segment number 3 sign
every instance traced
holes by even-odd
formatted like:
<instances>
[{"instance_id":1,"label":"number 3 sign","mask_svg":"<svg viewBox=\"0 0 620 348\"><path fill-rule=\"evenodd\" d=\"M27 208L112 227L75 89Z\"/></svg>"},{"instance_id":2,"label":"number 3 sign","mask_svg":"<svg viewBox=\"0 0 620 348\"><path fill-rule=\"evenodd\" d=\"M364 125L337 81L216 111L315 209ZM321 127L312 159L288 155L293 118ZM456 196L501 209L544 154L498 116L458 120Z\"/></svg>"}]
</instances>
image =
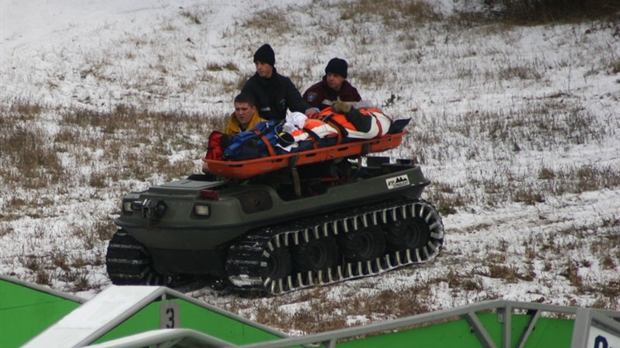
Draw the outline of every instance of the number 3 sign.
<instances>
[{"instance_id":1,"label":"number 3 sign","mask_svg":"<svg viewBox=\"0 0 620 348\"><path fill-rule=\"evenodd\" d=\"M179 303L175 302L161 302L160 309L160 328L162 329L177 328L181 328L180 321L180 308Z\"/></svg>"}]
</instances>

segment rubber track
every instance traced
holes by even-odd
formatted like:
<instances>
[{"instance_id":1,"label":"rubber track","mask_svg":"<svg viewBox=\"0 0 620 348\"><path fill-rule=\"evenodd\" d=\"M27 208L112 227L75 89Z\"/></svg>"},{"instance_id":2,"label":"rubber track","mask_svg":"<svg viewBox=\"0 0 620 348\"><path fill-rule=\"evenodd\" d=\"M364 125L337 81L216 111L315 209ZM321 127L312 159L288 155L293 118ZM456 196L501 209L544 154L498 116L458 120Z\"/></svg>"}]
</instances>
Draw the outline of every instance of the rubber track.
<instances>
[{"instance_id":1,"label":"rubber track","mask_svg":"<svg viewBox=\"0 0 620 348\"><path fill-rule=\"evenodd\" d=\"M149 264L148 254L145 248L123 230L118 230L109 243L106 255L106 266L109 277L114 284L138 284L142 283L142 279L146 276L150 269Z\"/></svg>"},{"instance_id":2,"label":"rubber track","mask_svg":"<svg viewBox=\"0 0 620 348\"><path fill-rule=\"evenodd\" d=\"M372 276L409 265L429 262L438 255L443 244L444 230L440 215L434 207L422 199L399 199L307 219L293 223L289 223L260 229L249 234L231 246L226 268L235 291L263 294L280 294L314 286L334 283L357 278ZM414 250L408 249L387 253L373 260L362 262L343 262L338 266L327 270L298 272L281 279L263 279L261 275L265 272L270 254L276 248L283 246L288 247L314 239L347 233L368 227L387 224L415 216L422 218L430 228L430 238L428 244Z\"/></svg>"},{"instance_id":3,"label":"rubber track","mask_svg":"<svg viewBox=\"0 0 620 348\"><path fill-rule=\"evenodd\" d=\"M109 243L106 256L106 266L109 277L115 285L163 285L173 287L178 284L173 281L173 277L169 277L159 274L152 268L149 254L146 248L132 237L125 230L118 230Z\"/></svg>"}]
</instances>

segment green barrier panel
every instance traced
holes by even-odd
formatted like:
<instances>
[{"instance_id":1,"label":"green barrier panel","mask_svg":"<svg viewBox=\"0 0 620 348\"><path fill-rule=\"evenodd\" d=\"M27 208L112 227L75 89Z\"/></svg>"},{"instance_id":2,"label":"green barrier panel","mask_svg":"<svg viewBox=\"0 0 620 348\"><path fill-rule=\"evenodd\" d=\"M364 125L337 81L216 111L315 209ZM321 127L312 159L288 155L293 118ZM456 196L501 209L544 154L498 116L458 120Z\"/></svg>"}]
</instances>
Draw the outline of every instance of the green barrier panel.
<instances>
[{"instance_id":1,"label":"green barrier panel","mask_svg":"<svg viewBox=\"0 0 620 348\"><path fill-rule=\"evenodd\" d=\"M458 347L469 348L478 348L483 346L471 329L470 324L464 319L435 324L429 326L417 327L393 333L386 333L351 341L337 343L337 347L350 348L393 347L409 347L414 341L416 348ZM524 348L570 347L574 323L573 320L546 318L538 318L535 329L526 342ZM502 347L502 324L498 320L497 313L477 313L477 315L497 347ZM527 315L517 315L513 314L512 319L510 347L516 347L521 336L527 327L531 317Z\"/></svg>"},{"instance_id":2,"label":"green barrier panel","mask_svg":"<svg viewBox=\"0 0 620 348\"><path fill-rule=\"evenodd\" d=\"M529 348L558 347L574 347L574 334L579 335L574 319L551 318L542 314L546 312L575 315L577 308L496 300L380 323L299 337L287 337L282 333L163 287L112 287L85 304L83 299L5 277L0 275L0 348L20 346L28 341L31 346L37 347L71 337L77 342L103 343L147 332L163 332L158 329L180 329L186 335L188 344L201 343L219 346L227 343L256 348L297 347L311 343L333 347L357 348L378 346L427 348L448 347L516 347ZM609 332L620 333L620 311L589 310L589 321L606 322ZM590 324L583 320L581 335L585 342ZM82 319L94 323L93 327L81 325ZM66 336L72 330L84 337ZM204 337L190 336L191 332L201 333ZM140 345L124 345L124 347L143 347ZM170 342L178 341L176 335ZM119 305L110 307L113 302Z\"/></svg>"},{"instance_id":3,"label":"green barrier panel","mask_svg":"<svg viewBox=\"0 0 620 348\"><path fill-rule=\"evenodd\" d=\"M570 347L574 324L574 320L551 318L539 318L536 323L536 329L531 333L523 348L550 347ZM477 313L477 315L498 348L502 346L502 323L499 322L497 314L493 313ZM532 316L526 315L512 314L511 339L510 347L516 347L521 336L528 324ZM480 343L478 345L472 347L480 347Z\"/></svg>"},{"instance_id":4,"label":"green barrier panel","mask_svg":"<svg viewBox=\"0 0 620 348\"><path fill-rule=\"evenodd\" d=\"M418 348L430 347L434 348L443 347L480 347L480 344L474 333L471 333L469 324L464 320L458 320L456 321L448 322L391 333L387 333L351 341L337 343L336 347L351 348L390 347L410 347L414 346Z\"/></svg>"},{"instance_id":5,"label":"green barrier panel","mask_svg":"<svg viewBox=\"0 0 620 348\"><path fill-rule=\"evenodd\" d=\"M523 348L563 347L571 347L572 337L574 326L574 320L547 318L539 318L536 324L536 329L532 332Z\"/></svg>"},{"instance_id":6,"label":"green barrier panel","mask_svg":"<svg viewBox=\"0 0 620 348\"><path fill-rule=\"evenodd\" d=\"M481 312L475 314L490 339L490 344L486 345L476 334L472 325L466 318L458 319L453 316L448 316L438 322L434 321L399 328L397 332L378 330L367 330L368 337L363 337L364 327L337 330L332 333L321 333L302 337L285 339L280 342L257 344L252 344L247 347L287 347L297 344L317 343L330 341L333 346L347 348L398 347L434 348L441 347L456 347L473 348L493 346L500 347L517 347L521 342L523 348L571 347L571 338L574 326L574 320L552 318L536 317L535 329L528 332L529 325L536 314L511 314L510 319L510 342L506 346L502 341L502 333L505 315ZM344 340L336 342L332 341L337 336ZM348 330L352 334L345 334Z\"/></svg>"},{"instance_id":7,"label":"green barrier panel","mask_svg":"<svg viewBox=\"0 0 620 348\"><path fill-rule=\"evenodd\" d=\"M269 341L281 339L282 337L257 327L239 321L226 315L220 314L198 305L177 298L169 301L159 301L151 303L94 342L101 343L139 333L162 328L177 328L192 329L237 345Z\"/></svg>"},{"instance_id":8,"label":"green barrier panel","mask_svg":"<svg viewBox=\"0 0 620 348\"><path fill-rule=\"evenodd\" d=\"M24 285L17 281L10 281L0 277L0 348L7 348L19 347L44 330L81 305L80 301L76 299L64 298L45 291Z\"/></svg>"},{"instance_id":9,"label":"green barrier panel","mask_svg":"<svg viewBox=\"0 0 620 348\"><path fill-rule=\"evenodd\" d=\"M149 332L153 333L166 329L181 329L173 332L194 332L200 334L199 340L209 340L219 345L242 344L277 341L287 337L284 333L262 325L203 302L198 301L181 293L164 287L146 286L111 286L27 342L26 347L38 348L43 346L59 348L84 346L94 344L102 344L119 339Z\"/></svg>"}]
</instances>

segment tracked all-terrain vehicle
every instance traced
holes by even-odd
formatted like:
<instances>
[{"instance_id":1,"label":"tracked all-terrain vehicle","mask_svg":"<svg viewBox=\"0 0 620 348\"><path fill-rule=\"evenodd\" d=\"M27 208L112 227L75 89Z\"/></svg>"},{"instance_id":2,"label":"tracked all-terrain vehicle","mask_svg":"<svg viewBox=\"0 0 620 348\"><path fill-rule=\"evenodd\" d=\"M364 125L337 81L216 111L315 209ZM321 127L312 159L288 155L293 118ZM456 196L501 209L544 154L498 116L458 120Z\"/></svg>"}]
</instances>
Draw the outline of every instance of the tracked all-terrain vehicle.
<instances>
[{"instance_id":1,"label":"tracked all-terrain vehicle","mask_svg":"<svg viewBox=\"0 0 620 348\"><path fill-rule=\"evenodd\" d=\"M194 175L186 180L175 181L152 187L145 191L128 193L123 199L121 215L114 222L120 228L110 241L106 257L107 272L114 284L146 284L174 286L207 275L223 280L235 290L263 294L277 294L313 286L373 275L408 265L430 261L438 255L442 247L444 235L441 217L433 206L420 198L422 191L430 182L423 175L419 166L403 160L393 163L386 157L364 157L370 153L388 150L399 145L404 132L375 139L360 141L299 153L238 162L206 160L213 175Z\"/></svg>"}]
</instances>

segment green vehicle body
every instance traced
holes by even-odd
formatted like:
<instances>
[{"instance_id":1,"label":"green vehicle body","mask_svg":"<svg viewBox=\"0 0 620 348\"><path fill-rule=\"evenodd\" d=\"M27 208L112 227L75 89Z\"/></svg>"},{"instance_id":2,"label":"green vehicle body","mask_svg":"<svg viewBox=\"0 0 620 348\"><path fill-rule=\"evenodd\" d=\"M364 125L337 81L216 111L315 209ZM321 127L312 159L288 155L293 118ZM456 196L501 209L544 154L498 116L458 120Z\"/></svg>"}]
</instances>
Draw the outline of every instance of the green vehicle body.
<instances>
[{"instance_id":1,"label":"green vehicle body","mask_svg":"<svg viewBox=\"0 0 620 348\"><path fill-rule=\"evenodd\" d=\"M418 201L425 186L431 183L424 176L419 166L406 163L389 164L383 157L380 164L373 166L361 167L359 173L365 173L345 183L321 185L321 192L313 195L290 195L293 190L275 179L250 180L243 182L226 181L180 180L154 186L145 191L128 193L123 199L122 214L114 221L120 230L110 243L107 256L108 272L113 282L119 284L173 283L180 277L211 275L224 280L231 276L231 246L257 231L268 231L273 226L294 226L297 221L315 221L326 226L319 236L319 227L313 227L317 237L335 237L327 234L338 234L338 222L332 221L333 228L326 225L328 220L336 214L341 215L361 207L372 207L377 204L399 200ZM443 239L443 224L436 239L435 245L440 249ZM428 205L432 210L433 220L441 219L435 209ZM328 253L337 253L334 248L327 245ZM133 256L125 257L126 250L133 250ZM273 240L279 244L280 239L289 243L283 236ZM306 231L306 242L312 240ZM292 238L300 239L288 231ZM372 273L372 265L366 273ZM283 260L290 263L288 256ZM349 278L341 275L338 279Z\"/></svg>"}]
</instances>

